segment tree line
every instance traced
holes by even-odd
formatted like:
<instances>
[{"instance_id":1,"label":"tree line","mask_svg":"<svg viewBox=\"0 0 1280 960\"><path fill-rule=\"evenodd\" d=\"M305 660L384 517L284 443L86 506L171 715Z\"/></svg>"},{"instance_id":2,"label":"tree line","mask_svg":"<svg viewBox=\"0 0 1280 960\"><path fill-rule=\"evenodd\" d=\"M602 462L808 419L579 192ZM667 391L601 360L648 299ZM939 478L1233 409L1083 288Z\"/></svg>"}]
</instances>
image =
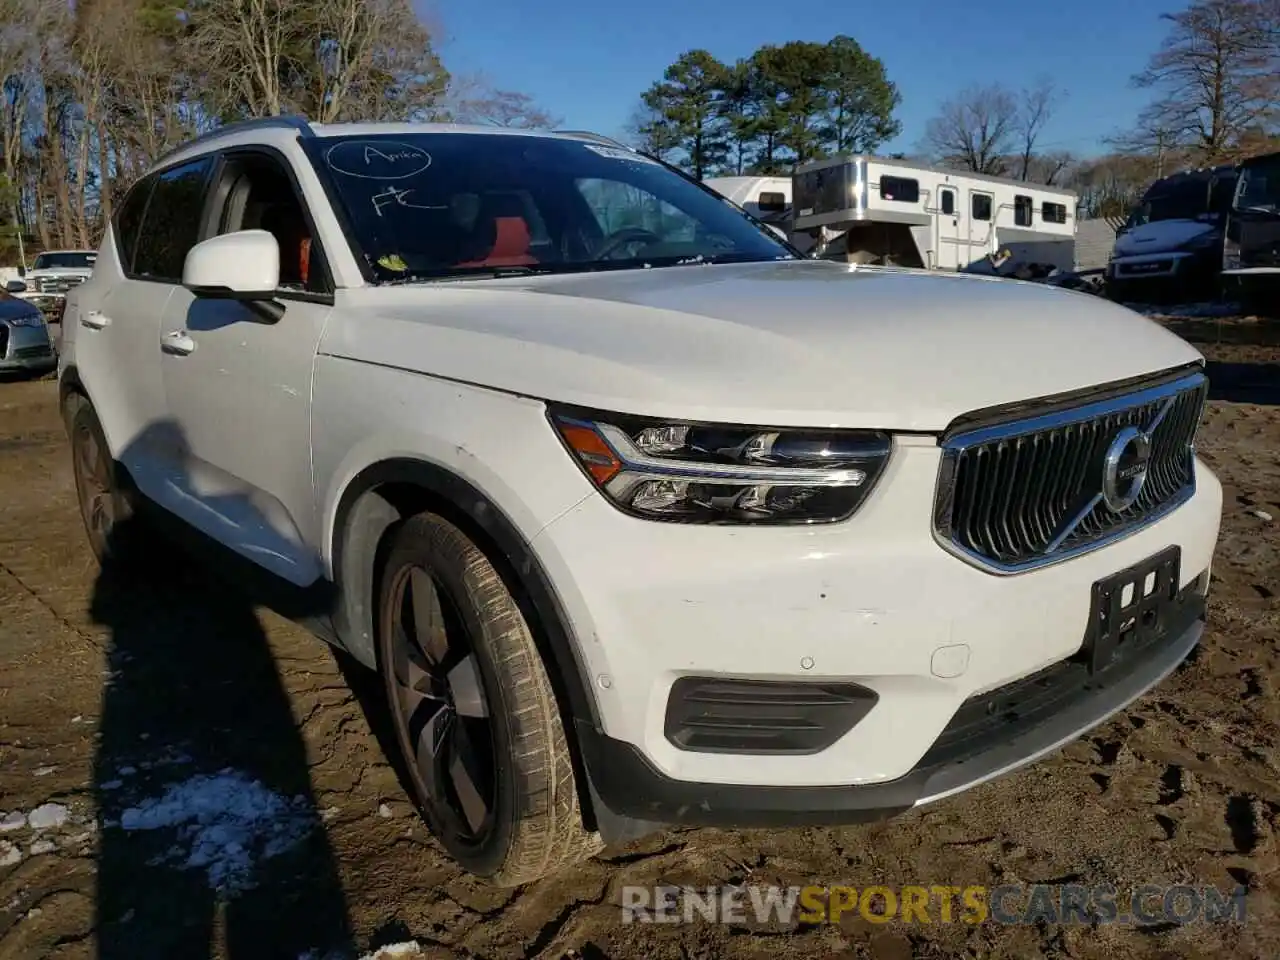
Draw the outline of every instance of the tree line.
<instances>
[{"instance_id":1,"label":"tree line","mask_svg":"<svg viewBox=\"0 0 1280 960\"><path fill-rule=\"evenodd\" d=\"M1079 192L1081 216L1122 216L1152 180L1181 168L1226 163L1280 148L1280 0L1192 0L1184 9L1158 15L1166 30L1162 42L1132 79L1134 87L1151 91L1151 100L1130 126L1105 137L1106 153L1088 158L1044 142L1043 133L1066 96L1065 85L1041 78L1021 89L1000 82L966 86L940 104L922 131L915 152L890 154L956 169L1066 186ZM682 54L642 96L628 129L637 147L677 164L697 177L734 174L787 174L798 164L840 153L874 153L899 135L902 125L895 115L903 100L882 62L846 35L824 44L799 41L763 47L730 65L699 48Z\"/></svg>"},{"instance_id":2,"label":"tree line","mask_svg":"<svg viewBox=\"0 0 1280 960\"><path fill-rule=\"evenodd\" d=\"M902 98L895 84L888 80L883 62L867 53L852 37L840 35L825 44L799 41L763 46L747 57L726 65L704 49L688 50L666 69L662 78L643 93L630 128L639 149L677 163L699 178L718 173L776 174L789 171L793 166L837 152L871 152L898 135L902 127L893 115Z\"/></svg>"},{"instance_id":3,"label":"tree line","mask_svg":"<svg viewBox=\"0 0 1280 960\"><path fill-rule=\"evenodd\" d=\"M161 154L193 136L231 120L296 112L314 121L454 119L510 126L547 127L559 122L523 93L494 88L481 77L451 76L434 48L432 30L415 14L411 0L74 0L0 0L0 223L10 256L19 230L27 243L41 247L94 247L126 188Z\"/></svg>"}]
</instances>

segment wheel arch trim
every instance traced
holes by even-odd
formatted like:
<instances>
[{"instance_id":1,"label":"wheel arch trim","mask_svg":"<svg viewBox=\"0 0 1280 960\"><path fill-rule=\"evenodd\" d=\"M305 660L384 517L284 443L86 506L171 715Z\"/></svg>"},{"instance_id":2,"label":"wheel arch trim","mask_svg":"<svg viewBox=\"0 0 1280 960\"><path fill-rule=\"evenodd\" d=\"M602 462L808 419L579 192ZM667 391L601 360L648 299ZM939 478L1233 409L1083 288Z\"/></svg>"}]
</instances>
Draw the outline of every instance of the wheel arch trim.
<instances>
[{"instance_id":1,"label":"wheel arch trim","mask_svg":"<svg viewBox=\"0 0 1280 960\"><path fill-rule=\"evenodd\" d=\"M334 616L335 626L351 654L370 667L377 665L373 633L376 554L386 532L404 517L399 509L378 491L393 486L413 487L450 506L473 527L481 532L500 555L496 558L516 580L537 621L533 632L565 714L566 728L584 723L601 730L598 711L564 604L531 544L496 503L468 480L438 463L407 457L394 457L365 466L347 483L337 501L329 541L334 580L340 588Z\"/></svg>"}]
</instances>

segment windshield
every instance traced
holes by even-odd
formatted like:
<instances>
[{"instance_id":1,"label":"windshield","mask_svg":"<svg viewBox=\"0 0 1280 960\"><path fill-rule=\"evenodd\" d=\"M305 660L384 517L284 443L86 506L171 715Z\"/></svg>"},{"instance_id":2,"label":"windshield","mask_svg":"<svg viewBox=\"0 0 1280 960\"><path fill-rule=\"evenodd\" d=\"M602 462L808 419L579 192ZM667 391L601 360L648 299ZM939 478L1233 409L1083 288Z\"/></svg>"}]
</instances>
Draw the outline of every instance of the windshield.
<instances>
[{"instance_id":1,"label":"windshield","mask_svg":"<svg viewBox=\"0 0 1280 960\"><path fill-rule=\"evenodd\" d=\"M1177 219L1194 219L1210 211L1209 184L1204 179L1175 185L1161 185L1150 192L1130 216L1129 227L1137 226L1147 223Z\"/></svg>"},{"instance_id":2,"label":"windshield","mask_svg":"<svg viewBox=\"0 0 1280 960\"><path fill-rule=\"evenodd\" d=\"M348 224L353 249L367 260L379 281L494 275L507 272L567 272L714 262L744 262L795 258L793 251L726 200L649 159L625 149L577 140L508 134L434 133L316 139L306 144L313 163L333 187Z\"/></svg>"},{"instance_id":3,"label":"windshield","mask_svg":"<svg viewBox=\"0 0 1280 960\"><path fill-rule=\"evenodd\" d=\"M1241 210L1252 210L1275 213L1280 209L1280 157L1265 162L1248 166L1242 170L1234 207Z\"/></svg>"},{"instance_id":4,"label":"windshield","mask_svg":"<svg viewBox=\"0 0 1280 960\"><path fill-rule=\"evenodd\" d=\"M97 256L95 252L85 252L67 251L42 253L36 257L32 269L37 270L61 268L66 269L92 269Z\"/></svg>"}]
</instances>

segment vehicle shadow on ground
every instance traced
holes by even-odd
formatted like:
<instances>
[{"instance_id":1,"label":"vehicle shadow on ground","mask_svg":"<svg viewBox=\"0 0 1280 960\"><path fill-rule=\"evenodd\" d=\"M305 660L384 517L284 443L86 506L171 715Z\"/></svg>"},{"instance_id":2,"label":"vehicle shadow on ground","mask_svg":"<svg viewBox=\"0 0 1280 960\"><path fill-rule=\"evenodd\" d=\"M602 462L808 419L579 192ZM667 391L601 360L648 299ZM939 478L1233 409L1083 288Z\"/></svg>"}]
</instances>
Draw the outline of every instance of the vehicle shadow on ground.
<instances>
[{"instance_id":1,"label":"vehicle shadow on ground","mask_svg":"<svg viewBox=\"0 0 1280 960\"><path fill-rule=\"evenodd\" d=\"M155 544L144 557L105 563L93 587L91 619L109 629L108 678L103 698L93 788L103 826L99 849L96 919L97 956L106 960L297 957L353 947L348 911L335 856L318 814L304 743L265 634L249 595L179 547L157 538L151 525L134 520L118 525L111 539L117 545ZM181 435L170 427L166 442L181 442Z\"/></svg>"},{"instance_id":2,"label":"vehicle shadow on ground","mask_svg":"<svg viewBox=\"0 0 1280 960\"><path fill-rule=\"evenodd\" d=\"M1210 399L1228 402L1264 405L1280 405L1280 363L1245 363L1206 361L1206 370L1210 383Z\"/></svg>"}]
</instances>

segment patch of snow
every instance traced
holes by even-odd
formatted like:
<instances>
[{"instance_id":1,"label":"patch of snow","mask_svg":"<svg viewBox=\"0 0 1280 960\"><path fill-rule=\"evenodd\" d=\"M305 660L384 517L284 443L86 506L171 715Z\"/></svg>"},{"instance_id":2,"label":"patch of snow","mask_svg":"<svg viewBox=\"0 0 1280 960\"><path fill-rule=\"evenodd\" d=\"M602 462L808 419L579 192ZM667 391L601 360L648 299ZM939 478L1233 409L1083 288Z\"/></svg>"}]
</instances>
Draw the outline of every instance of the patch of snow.
<instances>
[{"instance_id":1,"label":"patch of snow","mask_svg":"<svg viewBox=\"0 0 1280 960\"><path fill-rule=\"evenodd\" d=\"M408 941L384 946L372 953L364 955L360 960L393 960L393 958L421 956L421 946L415 941Z\"/></svg>"},{"instance_id":2,"label":"patch of snow","mask_svg":"<svg viewBox=\"0 0 1280 960\"><path fill-rule=\"evenodd\" d=\"M77 715L72 718L70 722L74 724L82 722L83 717L81 715Z\"/></svg>"},{"instance_id":3,"label":"patch of snow","mask_svg":"<svg viewBox=\"0 0 1280 960\"><path fill-rule=\"evenodd\" d=\"M179 842L158 860L177 864L184 869L204 869L211 888L232 895L251 888L254 862L276 856L299 844L312 830L317 820L305 797L284 798L242 773L226 770L215 775L198 775L170 786L163 795L124 811L119 825L127 831L173 829Z\"/></svg>"},{"instance_id":4,"label":"patch of snow","mask_svg":"<svg viewBox=\"0 0 1280 960\"><path fill-rule=\"evenodd\" d=\"M53 852L56 848L56 844L49 839L38 840L31 844L30 850L30 854L35 856Z\"/></svg>"},{"instance_id":5,"label":"patch of snow","mask_svg":"<svg viewBox=\"0 0 1280 960\"><path fill-rule=\"evenodd\" d=\"M389 805L385 803L381 803L378 808L378 813L379 817L386 819L392 818L393 812Z\"/></svg>"},{"instance_id":6,"label":"patch of snow","mask_svg":"<svg viewBox=\"0 0 1280 960\"><path fill-rule=\"evenodd\" d=\"M14 811L4 815L0 820L0 832L10 832L24 828L27 824L27 818L25 814L20 811Z\"/></svg>"},{"instance_id":7,"label":"patch of snow","mask_svg":"<svg viewBox=\"0 0 1280 960\"><path fill-rule=\"evenodd\" d=\"M0 867L7 867L15 865L21 861L23 857L20 848L15 844L5 841L0 841Z\"/></svg>"},{"instance_id":8,"label":"patch of snow","mask_svg":"<svg viewBox=\"0 0 1280 960\"><path fill-rule=\"evenodd\" d=\"M339 807L335 806L331 806L321 812L322 819L326 822L330 821L338 815L340 811Z\"/></svg>"},{"instance_id":9,"label":"patch of snow","mask_svg":"<svg viewBox=\"0 0 1280 960\"><path fill-rule=\"evenodd\" d=\"M28 825L35 830L41 830L59 827L66 823L70 816L70 811L64 805L50 802L41 805L30 812L27 816Z\"/></svg>"},{"instance_id":10,"label":"patch of snow","mask_svg":"<svg viewBox=\"0 0 1280 960\"><path fill-rule=\"evenodd\" d=\"M1273 520L1273 516L1269 512L1259 509L1252 510L1253 515L1265 521L1269 522Z\"/></svg>"},{"instance_id":11,"label":"patch of snow","mask_svg":"<svg viewBox=\"0 0 1280 960\"><path fill-rule=\"evenodd\" d=\"M116 790L123 785L123 781L118 779L108 781L104 782L99 785L99 789L106 791Z\"/></svg>"},{"instance_id":12,"label":"patch of snow","mask_svg":"<svg viewBox=\"0 0 1280 960\"><path fill-rule=\"evenodd\" d=\"M35 769L34 777L44 777L53 774L56 770L56 766L46 766Z\"/></svg>"},{"instance_id":13,"label":"patch of snow","mask_svg":"<svg viewBox=\"0 0 1280 960\"><path fill-rule=\"evenodd\" d=\"M136 767L129 765L118 767L117 773L123 777L133 776L137 771Z\"/></svg>"}]
</instances>

